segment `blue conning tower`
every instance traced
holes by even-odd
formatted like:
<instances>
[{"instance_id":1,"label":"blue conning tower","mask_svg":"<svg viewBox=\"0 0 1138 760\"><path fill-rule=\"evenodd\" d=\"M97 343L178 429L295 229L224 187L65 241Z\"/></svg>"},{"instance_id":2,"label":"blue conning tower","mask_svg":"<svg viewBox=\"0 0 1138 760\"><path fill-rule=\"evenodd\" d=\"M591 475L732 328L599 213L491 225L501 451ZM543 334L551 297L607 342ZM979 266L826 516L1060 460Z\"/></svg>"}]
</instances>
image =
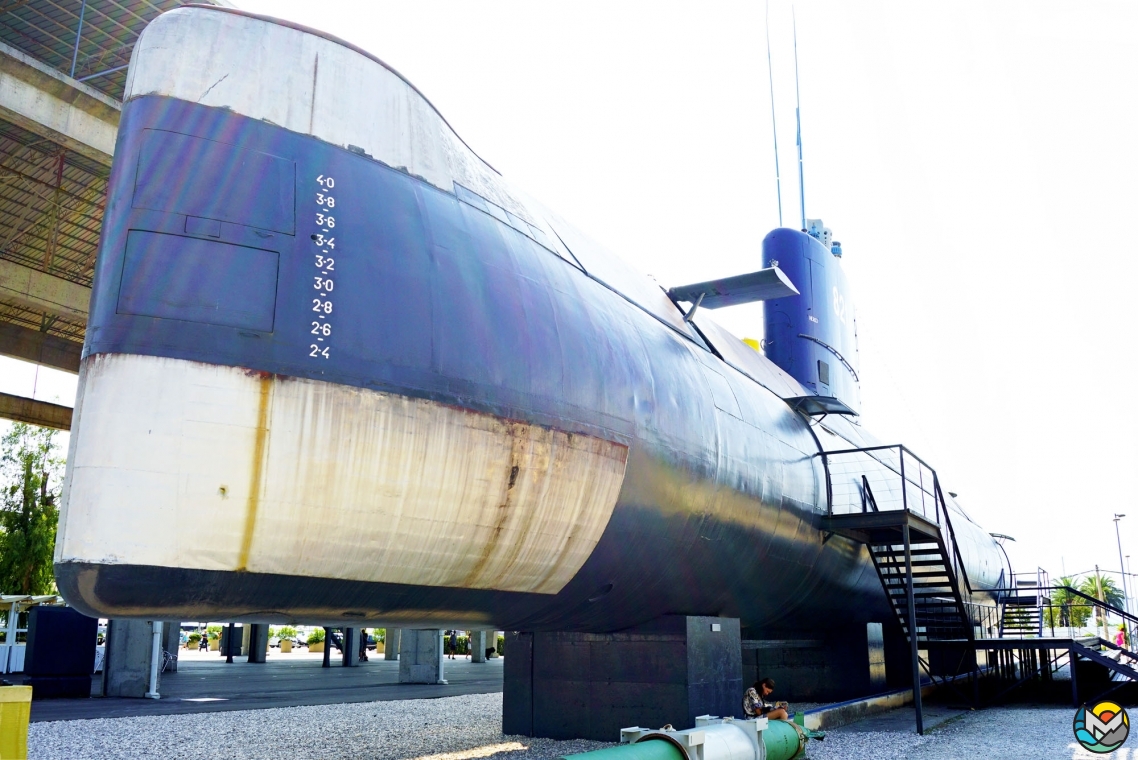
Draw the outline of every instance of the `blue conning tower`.
<instances>
[{"instance_id":1,"label":"blue conning tower","mask_svg":"<svg viewBox=\"0 0 1138 760\"><path fill-rule=\"evenodd\" d=\"M854 305L840 260L840 243L829 244L829 231L816 220L809 220L811 234L781 227L770 232L763 241L763 267L779 267L800 291L800 295L764 301L765 335L763 346L766 356L815 394L796 400L796 406L808 414L833 413L860 414L857 337Z\"/></svg>"}]
</instances>

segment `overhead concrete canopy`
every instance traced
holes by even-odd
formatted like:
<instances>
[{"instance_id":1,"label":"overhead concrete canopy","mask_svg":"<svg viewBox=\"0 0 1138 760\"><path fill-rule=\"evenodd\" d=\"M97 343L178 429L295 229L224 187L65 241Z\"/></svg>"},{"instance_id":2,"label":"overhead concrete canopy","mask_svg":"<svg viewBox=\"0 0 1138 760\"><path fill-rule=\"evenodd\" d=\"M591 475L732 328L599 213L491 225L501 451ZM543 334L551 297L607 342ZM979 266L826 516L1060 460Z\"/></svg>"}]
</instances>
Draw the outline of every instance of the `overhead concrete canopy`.
<instances>
[{"instance_id":1,"label":"overhead concrete canopy","mask_svg":"<svg viewBox=\"0 0 1138 760\"><path fill-rule=\"evenodd\" d=\"M130 55L141 30L160 14L187 3L169 0L0 0L0 354L76 373L86 325L93 270L103 216L103 208ZM27 399L28 403L0 404L0 417L11 417L18 407L18 419L65 427L58 408Z\"/></svg>"}]
</instances>

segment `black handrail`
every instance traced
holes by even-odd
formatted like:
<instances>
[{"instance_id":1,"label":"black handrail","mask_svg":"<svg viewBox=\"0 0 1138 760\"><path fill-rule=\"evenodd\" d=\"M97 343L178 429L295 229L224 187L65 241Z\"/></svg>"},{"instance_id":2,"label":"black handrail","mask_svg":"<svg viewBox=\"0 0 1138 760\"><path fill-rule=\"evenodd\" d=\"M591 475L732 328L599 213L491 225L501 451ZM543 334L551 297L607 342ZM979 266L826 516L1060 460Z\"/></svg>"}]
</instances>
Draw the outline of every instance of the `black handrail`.
<instances>
[{"instance_id":1,"label":"black handrail","mask_svg":"<svg viewBox=\"0 0 1138 760\"><path fill-rule=\"evenodd\" d=\"M1029 589L1034 592L1045 591L1057 591L1064 590L1089 602L1091 606L1103 609L1114 613L1126 620L1138 625L1138 617L1112 605L1069 586L1050 586L1042 587L1034 586L1021 589L996 587L984 590L989 593L1016 592ZM1049 603L1047 607L1052 608L1062 606Z\"/></svg>"},{"instance_id":2,"label":"black handrail","mask_svg":"<svg viewBox=\"0 0 1138 760\"><path fill-rule=\"evenodd\" d=\"M955 563L958 569L959 578L963 581L970 595L974 593L969 580L967 574L955 535L955 530L952 525L950 515L941 490L938 477L935 471L929 468L933 472L935 497L940 504L944 505L944 513L945 523L951 542Z\"/></svg>"},{"instance_id":3,"label":"black handrail","mask_svg":"<svg viewBox=\"0 0 1138 760\"><path fill-rule=\"evenodd\" d=\"M934 522L939 526L943 525L940 516L943 507L944 519L943 524L950 549L950 569L957 578L962 581L969 594L974 593L966 571L944 496L939 484L939 478L934 468L902 444L893 444L868 447L825 451L821 452L826 480L828 514L833 516L833 484L830 469L830 457L835 455L856 454L867 454L872 452L897 450L899 455L899 469L894 469L889 462L873 457L874 461L901 478L901 490L902 508L908 511L908 483L912 482L924 493L928 493L922 482L908 480L905 469L905 460L906 454L931 472L933 479ZM866 511L866 492L872 493L869 489L868 479L862 474L863 490L863 512ZM874 511L879 511L873 499Z\"/></svg>"}]
</instances>

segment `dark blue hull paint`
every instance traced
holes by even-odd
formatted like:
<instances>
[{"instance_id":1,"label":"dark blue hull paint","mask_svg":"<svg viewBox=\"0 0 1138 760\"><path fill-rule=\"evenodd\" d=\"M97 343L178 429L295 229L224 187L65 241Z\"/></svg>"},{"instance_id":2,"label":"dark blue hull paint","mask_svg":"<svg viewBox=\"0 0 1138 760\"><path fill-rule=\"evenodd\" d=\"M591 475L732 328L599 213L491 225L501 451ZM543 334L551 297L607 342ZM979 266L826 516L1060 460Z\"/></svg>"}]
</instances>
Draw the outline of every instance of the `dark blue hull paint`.
<instances>
[{"instance_id":1,"label":"dark blue hull paint","mask_svg":"<svg viewBox=\"0 0 1138 760\"><path fill-rule=\"evenodd\" d=\"M71 603L93 614L215 618L414 621L487 623L513 630L614 631L666 614L737 616L748 629L818 625L820 613L852 621L887 620L891 614L865 549L836 537L824 544L818 526L825 507L824 475L809 425L778 397L544 247L485 213L395 168L270 124L177 100L146 96L125 104L111 179L84 355L116 353L169 357L318 380L411 396L627 444L630 458L618 504L596 550L561 593L549 595L97 564L57 564L58 585ZM335 280L329 358L312 357L313 260L318 232L311 201L319 175L335 177ZM708 391L707 366L725 379L738 405L725 412ZM170 582L196 589L178 596Z\"/></svg>"}]
</instances>

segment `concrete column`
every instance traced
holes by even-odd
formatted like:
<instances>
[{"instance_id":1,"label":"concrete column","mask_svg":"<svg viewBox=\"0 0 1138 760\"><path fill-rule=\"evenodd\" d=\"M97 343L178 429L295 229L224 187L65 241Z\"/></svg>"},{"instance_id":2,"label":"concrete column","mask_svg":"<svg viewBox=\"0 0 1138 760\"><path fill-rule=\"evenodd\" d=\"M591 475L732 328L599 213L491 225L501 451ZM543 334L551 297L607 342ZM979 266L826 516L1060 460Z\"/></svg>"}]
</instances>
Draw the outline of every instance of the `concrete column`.
<instances>
[{"instance_id":1,"label":"concrete column","mask_svg":"<svg viewBox=\"0 0 1138 760\"><path fill-rule=\"evenodd\" d=\"M488 633L492 633L485 630L486 629L468 631L469 635L471 655L471 661L477 663L486 662L486 649L489 645L488 643L489 638Z\"/></svg>"},{"instance_id":2,"label":"concrete column","mask_svg":"<svg viewBox=\"0 0 1138 760\"><path fill-rule=\"evenodd\" d=\"M385 631L385 660L399 660L399 652L402 629L396 628L387 628Z\"/></svg>"},{"instance_id":3,"label":"concrete column","mask_svg":"<svg viewBox=\"0 0 1138 760\"><path fill-rule=\"evenodd\" d=\"M241 626L241 636L240 655L245 656L249 655L251 642L252 626L253 625L248 624Z\"/></svg>"},{"instance_id":4,"label":"concrete column","mask_svg":"<svg viewBox=\"0 0 1138 760\"><path fill-rule=\"evenodd\" d=\"M178 658L181 652L180 629L181 621L164 621L163 625L162 644L162 649L175 657L167 666L165 672L178 672Z\"/></svg>"},{"instance_id":5,"label":"concrete column","mask_svg":"<svg viewBox=\"0 0 1138 760\"><path fill-rule=\"evenodd\" d=\"M242 644L244 639L245 631L248 627L244 625L240 626L233 624L223 626L221 634L219 650L221 655L225 656L228 662L232 662L231 657L240 656L242 652ZM232 642L230 635L232 629Z\"/></svg>"},{"instance_id":6,"label":"concrete column","mask_svg":"<svg viewBox=\"0 0 1138 760\"><path fill-rule=\"evenodd\" d=\"M360 628L345 628L343 631L342 660L341 664L345 667L356 667L360 665L359 652Z\"/></svg>"},{"instance_id":7,"label":"concrete column","mask_svg":"<svg viewBox=\"0 0 1138 760\"><path fill-rule=\"evenodd\" d=\"M267 655L269 642L269 624L252 624L245 627L249 630L248 639L249 643L248 658L248 663L265 663L267 659Z\"/></svg>"},{"instance_id":8,"label":"concrete column","mask_svg":"<svg viewBox=\"0 0 1138 760\"><path fill-rule=\"evenodd\" d=\"M443 662L443 632L439 630L426 630L404 629L400 640L399 683L445 684Z\"/></svg>"},{"instance_id":9,"label":"concrete column","mask_svg":"<svg viewBox=\"0 0 1138 760\"><path fill-rule=\"evenodd\" d=\"M150 668L152 645L152 626L149 621L120 619L113 619L108 622L103 679L103 696L143 698L149 689Z\"/></svg>"}]
</instances>

